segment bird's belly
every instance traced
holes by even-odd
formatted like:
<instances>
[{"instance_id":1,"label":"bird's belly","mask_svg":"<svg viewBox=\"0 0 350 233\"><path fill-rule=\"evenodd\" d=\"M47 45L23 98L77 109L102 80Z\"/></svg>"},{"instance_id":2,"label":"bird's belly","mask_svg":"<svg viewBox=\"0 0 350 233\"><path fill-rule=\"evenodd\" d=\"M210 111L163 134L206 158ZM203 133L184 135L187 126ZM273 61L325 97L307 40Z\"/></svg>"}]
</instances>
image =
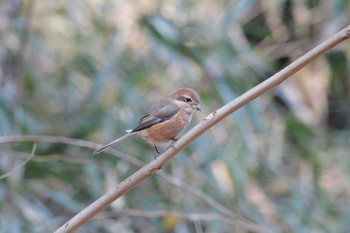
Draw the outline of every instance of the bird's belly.
<instances>
[{"instance_id":1,"label":"bird's belly","mask_svg":"<svg viewBox=\"0 0 350 233\"><path fill-rule=\"evenodd\" d=\"M168 120L158 124L157 124L149 128L144 130L141 134L142 138L143 138L149 143L156 146L159 146L168 142L173 139L184 129L189 125L190 121L190 119L186 119L179 121L172 121L172 119Z\"/></svg>"}]
</instances>

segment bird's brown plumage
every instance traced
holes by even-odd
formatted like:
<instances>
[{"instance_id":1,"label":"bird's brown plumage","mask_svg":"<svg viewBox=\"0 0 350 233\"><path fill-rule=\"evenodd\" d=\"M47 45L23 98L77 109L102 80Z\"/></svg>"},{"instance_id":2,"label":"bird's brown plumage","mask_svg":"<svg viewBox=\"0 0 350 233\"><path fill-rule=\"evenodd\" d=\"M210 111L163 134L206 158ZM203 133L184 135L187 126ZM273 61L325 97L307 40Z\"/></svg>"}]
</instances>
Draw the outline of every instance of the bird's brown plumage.
<instances>
[{"instance_id":1,"label":"bird's brown plumage","mask_svg":"<svg viewBox=\"0 0 350 233\"><path fill-rule=\"evenodd\" d=\"M199 103L200 103L200 97L195 91L189 88L184 87L177 90L167 97L158 101L151 106L146 114L140 119L137 127L136 127L128 133L120 137L108 144L100 148L94 152L95 154L100 152L113 145L132 137L141 137L154 146L158 146L171 140L175 140L175 137L184 129L189 125L192 119L192 116L195 110L201 110Z\"/></svg>"}]
</instances>

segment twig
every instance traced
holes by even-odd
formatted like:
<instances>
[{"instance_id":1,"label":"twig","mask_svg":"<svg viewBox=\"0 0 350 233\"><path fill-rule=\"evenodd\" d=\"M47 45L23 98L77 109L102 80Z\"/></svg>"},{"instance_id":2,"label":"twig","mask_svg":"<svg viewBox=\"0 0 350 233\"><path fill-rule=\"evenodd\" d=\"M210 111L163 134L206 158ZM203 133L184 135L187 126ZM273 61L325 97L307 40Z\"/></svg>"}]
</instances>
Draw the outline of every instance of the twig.
<instances>
[{"instance_id":1,"label":"twig","mask_svg":"<svg viewBox=\"0 0 350 233\"><path fill-rule=\"evenodd\" d=\"M30 156L27 157L22 163L15 167L10 171L0 176L0 180L5 178L11 175L18 169L22 167L34 157L36 148L36 143L34 143Z\"/></svg>"},{"instance_id":2,"label":"twig","mask_svg":"<svg viewBox=\"0 0 350 233\"><path fill-rule=\"evenodd\" d=\"M163 171L159 171L157 174L168 182L182 189L196 197L200 199L216 210L220 213L222 218L225 219L230 219L231 223L235 223L235 225L241 225L246 227L257 232L265 232L263 228L264 227L259 226L256 224L247 220L244 220L238 216L232 211L227 208L218 202L210 196L202 191L202 190L195 188L191 186L179 179L170 175L167 173Z\"/></svg>"},{"instance_id":3,"label":"twig","mask_svg":"<svg viewBox=\"0 0 350 233\"><path fill-rule=\"evenodd\" d=\"M177 141L174 148L172 147L165 151L155 160L147 164L119 184L80 212L66 223L56 230L56 233L65 232L73 232L117 199L140 183L148 177L154 174L179 152L206 131L240 108L284 81L290 77L302 68L340 43L350 37L350 25L329 39L319 45L282 70L240 96L216 111L213 112Z\"/></svg>"},{"instance_id":4,"label":"twig","mask_svg":"<svg viewBox=\"0 0 350 233\"><path fill-rule=\"evenodd\" d=\"M237 218L237 217L233 212L222 205L215 200L211 197L202 191L193 187L174 177L165 172L161 171L157 173L157 174L164 179L170 183L185 190L189 193L197 197L198 197L204 201L209 205L214 208L220 213L224 215L226 215L232 218Z\"/></svg>"},{"instance_id":5,"label":"twig","mask_svg":"<svg viewBox=\"0 0 350 233\"><path fill-rule=\"evenodd\" d=\"M31 141L40 142L59 143L87 148L95 150L103 145L89 141L61 136L38 135L20 135L18 136L0 136L0 144L8 143L21 142L33 142ZM123 159L136 166L141 166L144 164L135 158L129 155L113 149L109 149L105 151L107 151L111 153L113 155L119 158Z\"/></svg>"},{"instance_id":6,"label":"twig","mask_svg":"<svg viewBox=\"0 0 350 233\"><path fill-rule=\"evenodd\" d=\"M290 77L302 68L337 45L350 37L350 25L348 27L342 30L332 37L316 47L282 70L227 104L221 108L207 116L203 121L198 124L191 130L177 141L174 148L170 148L164 152L155 160L147 164L118 185L105 194L83 210L55 231L58 232L73 232L98 213L124 194L136 186L141 182L156 172L177 154L193 141L210 128L215 125L234 112L259 96L265 93Z\"/></svg>"}]
</instances>

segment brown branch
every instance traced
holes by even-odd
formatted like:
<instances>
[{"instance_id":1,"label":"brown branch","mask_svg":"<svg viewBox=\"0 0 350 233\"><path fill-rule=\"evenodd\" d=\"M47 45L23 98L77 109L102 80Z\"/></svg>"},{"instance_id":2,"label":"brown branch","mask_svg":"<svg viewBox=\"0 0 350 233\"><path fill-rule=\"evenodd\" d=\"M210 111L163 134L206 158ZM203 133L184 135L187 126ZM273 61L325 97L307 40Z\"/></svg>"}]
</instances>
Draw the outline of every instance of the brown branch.
<instances>
[{"instance_id":1,"label":"brown branch","mask_svg":"<svg viewBox=\"0 0 350 233\"><path fill-rule=\"evenodd\" d=\"M206 131L240 108L276 86L290 77L308 64L348 38L350 37L350 25L329 39L319 45L304 55L282 70L227 104L221 108L213 112L177 141L174 148L172 147L165 151L155 160L147 164L119 184L80 212L66 223L56 230L56 233L65 232L72 232L77 229L117 199L127 192L132 189L148 177L152 175L156 172L177 154L193 141Z\"/></svg>"},{"instance_id":2,"label":"brown branch","mask_svg":"<svg viewBox=\"0 0 350 233\"><path fill-rule=\"evenodd\" d=\"M290 77L305 66L337 45L350 37L350 25L329 39L322 43L279 72L269 78L219 109L208 115L203 121L198 124L186 134L177 141L174 148L170 148L164 152L155 160L147 164L118 185L105 194L83 210L66 223L56 230L56 232L72 232L78 228L117 199L136 186L141 182L156 172L177 154L193 141L210 128L215 125L234 112L259 96L265 93Z\"/></svg>"}]
</instances>

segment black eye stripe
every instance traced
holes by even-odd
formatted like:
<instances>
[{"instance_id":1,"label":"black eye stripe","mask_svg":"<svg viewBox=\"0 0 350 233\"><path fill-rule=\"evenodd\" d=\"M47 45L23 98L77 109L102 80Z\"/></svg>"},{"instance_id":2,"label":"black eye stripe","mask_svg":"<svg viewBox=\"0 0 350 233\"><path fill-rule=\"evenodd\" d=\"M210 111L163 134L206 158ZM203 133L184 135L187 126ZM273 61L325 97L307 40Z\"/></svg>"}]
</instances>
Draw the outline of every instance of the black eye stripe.
<instances>
[{"instance_id":1,"label":"black eye stripe","mask_svg":"<svg viewBox=\"0 0 350 233\"><path fill-rule=\"evenodd\" d=\"M192 99L190 97L184 96L183 97L183 101L187 103L192 102Z\"/></svg>"}]
</instances>

